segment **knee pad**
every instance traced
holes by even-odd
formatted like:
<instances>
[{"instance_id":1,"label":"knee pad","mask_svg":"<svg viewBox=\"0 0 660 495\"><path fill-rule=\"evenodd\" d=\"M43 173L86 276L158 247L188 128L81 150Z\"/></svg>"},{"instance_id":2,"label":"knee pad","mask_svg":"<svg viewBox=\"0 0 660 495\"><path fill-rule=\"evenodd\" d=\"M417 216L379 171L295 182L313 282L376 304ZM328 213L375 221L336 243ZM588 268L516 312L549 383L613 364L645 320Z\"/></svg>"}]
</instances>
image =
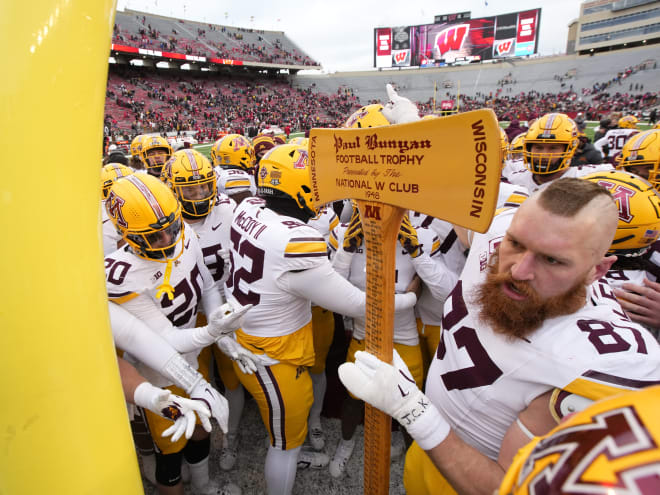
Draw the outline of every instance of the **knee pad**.
<instances>
[{"instance_id":1,"label":"knee pad","mask_svg":"<svg viewBox=\"0 0 660 495\"><path fill-rule=\"evenodd\" d=\"M209 456L210 448L210 435L204 439L196 441L192 440L188 440L188 441L182 452L185 459L189 464L196 464Z\"/></svg>"},{"instance_id":2,"label":"knee pad","mask_svg":"<svg viewBox=\"0 0 660 495\"><path fill-rule=\"evenodd\" d=\"M163 454L156 452L156 481L163 486L173 486L181 482L181 472L182 452L179 452L171 454Z\"/></svg>"}]
</instances>

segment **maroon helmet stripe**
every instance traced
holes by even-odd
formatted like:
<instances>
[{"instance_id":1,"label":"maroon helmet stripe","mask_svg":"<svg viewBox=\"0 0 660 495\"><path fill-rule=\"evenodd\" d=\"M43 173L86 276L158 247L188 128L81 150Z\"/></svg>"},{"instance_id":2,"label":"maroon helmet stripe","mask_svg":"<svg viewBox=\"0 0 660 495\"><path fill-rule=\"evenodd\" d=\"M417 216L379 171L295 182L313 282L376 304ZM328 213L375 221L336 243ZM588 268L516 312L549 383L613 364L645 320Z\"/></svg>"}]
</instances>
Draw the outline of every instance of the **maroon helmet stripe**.
<instances>
[{"instance_id":1,"label":"maroon helmet stripe","mask_svg":"<svg viewBox=\"0 0 660 495\"><path fill-rule=\"evenodd\" d=\"M191 150L185 150L185 153L189 160L191 167L192 172L194 176L198 175L202 168L201 164L199 164L195 155Z\"/></svg>"},{"instance_id":2,"label":"maroon helmet stripe","mask_svg":"<svg viewBox=\"0 0 660 495\"><path fill-rule=\"evenodd\" d=\"M147 202L152 209L157 219L165 217L165 215L153 193L149 190L147 186L134 175L130 175L126 177L142 194L145 198Z\"/></svg>"}]
</instances>

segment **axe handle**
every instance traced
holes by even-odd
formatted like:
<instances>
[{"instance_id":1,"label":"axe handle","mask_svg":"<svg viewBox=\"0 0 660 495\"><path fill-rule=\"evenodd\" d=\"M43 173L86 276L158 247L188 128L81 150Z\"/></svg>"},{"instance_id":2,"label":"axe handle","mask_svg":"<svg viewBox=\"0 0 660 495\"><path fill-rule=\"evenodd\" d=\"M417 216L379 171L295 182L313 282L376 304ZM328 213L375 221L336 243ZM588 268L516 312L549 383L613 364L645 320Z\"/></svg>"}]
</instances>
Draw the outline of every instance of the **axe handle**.
<instances>
[{"instance_id":1,"label":"axe handle","mask_svg":"<svg viewBox=\"0 0 660 495\"><path fill-rule=\"evenodd\" d=\"M385 362L391 362L393 353L395 265L398 233L405 210L399 207L370 201L357 200L363 229L367 257L366 274L366 311L365 340L366 350ZM365 410L364 433L364 493L368 495L388 495L389 488L391 418L387 415L367 404Z\"/></svg>"}]
</instances>

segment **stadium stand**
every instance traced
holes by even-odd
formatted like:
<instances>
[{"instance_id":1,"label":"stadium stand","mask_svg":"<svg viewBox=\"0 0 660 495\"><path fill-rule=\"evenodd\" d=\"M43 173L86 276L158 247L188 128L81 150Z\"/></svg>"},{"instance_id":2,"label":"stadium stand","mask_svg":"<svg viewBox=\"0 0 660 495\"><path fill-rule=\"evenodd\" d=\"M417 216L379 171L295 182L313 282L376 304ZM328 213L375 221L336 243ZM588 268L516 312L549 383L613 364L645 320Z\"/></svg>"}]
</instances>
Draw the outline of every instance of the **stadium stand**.
<instances>
[{"instance_id":1,"label":"stadium stand","mask_svg":"<svg viewBox=\"0 0 660 495\"><path fill-rule=\"evenodd\" d=\"M299 49L283 32L256 30L174 19L146 13L127 10L116 14L113 38L113 44L155 50L176 52L203 57L212 57L264 63L282 64L294 66L318 67L317 63Z\"/></svg>"},{"instance_id":2,"label":"stadium stand","mask_svg":"<svg viewBox=\"0 0 660 495\"><path fill-rule=\"evenodd\" d=\"M191 62L191 70L179 70L182 61L168 64L169 69L156 69L156 63L164 58L153 57L140 68L129 65L129 56L110 66L107 91L105 128L115 141L125 140L138 133L194 131L200 141L212 141L221 132L248 133L249 128L288 124L293 131L304 131L314 126L338 126L355 108L373 101L382 101L385 83L393 83L425 113L438 112L441 100L455 101L459 94L459 111L488 106L495 110L500 120L528 120L549 111L562 111L574 116L581 112L586 120L599 120L613 111L635 113L643 119L658 104L657 45L645 45L623 50L546 57L512 58L496 63L471 64L459 67L387 69L327 74L296 74L302 68L321 68L282 32L260 31L181 20L127 10L117 13L113 43L151 50L168 50L198 57L217 57L245 63L242 67Z\"/></svg>"}]
</instances>

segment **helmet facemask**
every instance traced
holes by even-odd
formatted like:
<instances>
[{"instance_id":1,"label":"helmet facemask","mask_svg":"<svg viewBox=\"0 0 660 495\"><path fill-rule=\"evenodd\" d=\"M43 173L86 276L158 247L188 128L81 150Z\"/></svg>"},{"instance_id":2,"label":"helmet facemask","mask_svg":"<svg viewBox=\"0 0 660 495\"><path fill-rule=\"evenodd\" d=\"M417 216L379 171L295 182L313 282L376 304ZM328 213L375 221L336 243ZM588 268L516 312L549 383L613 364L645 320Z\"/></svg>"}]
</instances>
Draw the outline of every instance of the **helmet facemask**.
<instances>
[{"instance_id":1,"label":"helmet facemask","mask_svg":"<svg viewBox=\"0 0 660 495\"><path fill-rule=\"evenodd\" d=\"M182 221L178 212L173 212L166 217L159 219L158 223L150 224L151 229L147 232L135 232L125 231L125 237L127 241L138 255L144 258L154 260L162 260L170 258L174 253L178 243L183 241L183 237Z\"/></svg>"},{"instance_id":2,"label":"helmet facemask","mask_svg":"<svg viewBox=\"0 0 660 495\"><path fill-rule=\"evenodd\" d=\"M196 219L204 217L208 215L215 204L217 196L217 186L214 174L210 177L195 180L193 176L190 178L190 182L178 182L181 177L177 177L173 188L181 204L183 217L187 219Z\"/></svg>"}]
</instances>

